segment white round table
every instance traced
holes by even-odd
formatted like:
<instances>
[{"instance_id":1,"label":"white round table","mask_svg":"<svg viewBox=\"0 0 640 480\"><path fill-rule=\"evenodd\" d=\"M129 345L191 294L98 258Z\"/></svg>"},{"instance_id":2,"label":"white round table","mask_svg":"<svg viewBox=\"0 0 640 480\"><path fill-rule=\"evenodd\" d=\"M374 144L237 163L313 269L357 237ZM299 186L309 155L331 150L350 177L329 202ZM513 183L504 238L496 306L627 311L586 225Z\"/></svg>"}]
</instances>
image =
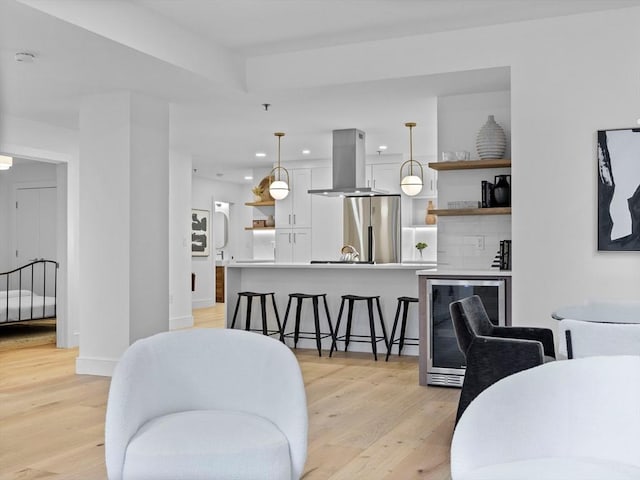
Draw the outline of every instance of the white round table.
<instances>
[{"instance_id":1,"label":"white round table","mask_svg":"<svg viewBox=\"0 0 640 480\"><path fill-rule=\"evenodd\" d=\"M640 323L640 301L630 301L628 302L593 302L582 305L568 306L560 307L552 313L552 317L557 320L570 319L592 322L609 323L618 323L629 324Z\"/></svg>"}]
</instances>

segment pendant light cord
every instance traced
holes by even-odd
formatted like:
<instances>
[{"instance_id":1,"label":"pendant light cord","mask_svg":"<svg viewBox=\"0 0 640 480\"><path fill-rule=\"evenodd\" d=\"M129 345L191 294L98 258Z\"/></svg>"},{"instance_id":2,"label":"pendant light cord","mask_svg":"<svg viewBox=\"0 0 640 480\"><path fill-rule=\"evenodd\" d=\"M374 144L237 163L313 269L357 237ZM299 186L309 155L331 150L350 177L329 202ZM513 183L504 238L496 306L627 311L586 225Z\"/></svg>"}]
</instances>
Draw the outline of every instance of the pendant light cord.
<instances>
[{"instance_id":1,"label":"pendant light cord","mask_svg":"<svg viewBox=\"0 0 640 480\"><path fill-rule=\"evenodd\" d=\"M280 181L281 179L281 163L280 159L281 153L281 139L285 134L282 132L277 132L274 134L278 139L278 154L277 159L278 161L276 170L277 170L278 177L277 180Z\"/></svg>"},{"instance_id":2,"label":"pendant light cord","mask_svg":"<svg viewBox=\"0 0 640 480\"><path fill-rule=\"evenodd\" d=\"M413 125L409 125L410 135L410 158L411 162L410 163L410 175L413 175L413 148L412 131Z\"/></svg>"}]
</instances>

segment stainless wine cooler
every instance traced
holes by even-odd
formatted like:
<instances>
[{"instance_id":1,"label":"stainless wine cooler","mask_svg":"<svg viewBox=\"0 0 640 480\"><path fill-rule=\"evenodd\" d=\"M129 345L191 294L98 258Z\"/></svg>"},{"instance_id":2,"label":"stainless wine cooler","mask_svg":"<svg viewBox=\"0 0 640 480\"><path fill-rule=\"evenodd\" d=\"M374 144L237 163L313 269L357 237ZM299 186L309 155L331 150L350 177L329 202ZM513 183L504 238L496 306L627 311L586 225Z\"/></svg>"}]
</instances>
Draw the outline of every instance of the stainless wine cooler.
<instances>
[{"instance_id":1,"label":"stainless wine cooler","mask_svg":"<svg viewBox=\"0 0 640 480\"><path fill-rule=\"evenodd\" d=\"M502 278L494 279L428 279L426 283L427 293L427 326L428 330L427 355L427 385L461 387L463 382L465 370L465 358L463 353L459 350L449 310L449 303L473 295L480 295L491 322L497 325L507 325L506 279Z\"/></svg>"}]
</instances>

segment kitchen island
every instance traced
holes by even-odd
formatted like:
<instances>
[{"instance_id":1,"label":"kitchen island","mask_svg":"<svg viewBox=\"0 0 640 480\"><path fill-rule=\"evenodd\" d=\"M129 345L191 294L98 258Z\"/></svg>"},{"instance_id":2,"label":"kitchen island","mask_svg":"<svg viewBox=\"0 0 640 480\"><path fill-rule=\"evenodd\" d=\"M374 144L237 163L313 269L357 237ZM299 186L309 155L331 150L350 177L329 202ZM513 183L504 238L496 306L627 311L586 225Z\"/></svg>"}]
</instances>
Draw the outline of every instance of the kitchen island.
<instances>
[{"instance_id":1,"label":"kitchen island","mask_svg":"<svg viewBox=\"0 0 640 480\"><path fill-rule=\"evenodd\" d=\"M361 295L379 295L386 328L390 336L397 305L397 298L401 296L418 297L418 286L417 271L434 268L435 264L423 263L381 264L341 264L261 263L231 263L227 265L226 292L226 326L231 327L238 291L274 292L280 318L283 323L289 293L326 294L332 321L335 328L342 295L350 294ZM352 334L369 335L368 313L364 302L355 302ZM405 337L418 338L418 309L415 305L410 308ZM300 331L313 331L313 311L310 300L304 302ZM367 343L351 343L348 350L370 352L372 346ZM258 328L259 323L259 302L254 302L252 327ZM243 299L238 315L236 327L244 326L245 304ZM286 332L294 331L295 301L289 316ZM301 339L297 348L315 348L315 340ZM403 355L418 355L418 346L404 346ZM267 310L270 328L277 326L269 301ZM322 305L320 311L320 323L322 331L327 330ZM326 337L322 342L323 349L330 350L331 341ZM342 334L346 325L346 312L345 308L340 334ZM292 340L287 338L287 344L292 346ZM380 344L379 351L386 352ZM344 348L341 341L338 348ZM395 345L394 353L398 351Z\"/></svg>"}]
</instances>

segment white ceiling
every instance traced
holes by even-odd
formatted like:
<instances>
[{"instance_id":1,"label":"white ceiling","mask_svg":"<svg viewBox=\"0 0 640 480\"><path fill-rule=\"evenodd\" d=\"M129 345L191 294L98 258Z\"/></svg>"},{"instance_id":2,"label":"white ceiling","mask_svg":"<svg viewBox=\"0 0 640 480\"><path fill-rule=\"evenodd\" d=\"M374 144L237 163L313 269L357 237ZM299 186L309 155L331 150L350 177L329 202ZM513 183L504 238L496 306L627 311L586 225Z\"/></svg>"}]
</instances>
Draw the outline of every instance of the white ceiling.
<instances>
[{"instance_id":1,"label":"white ceiling","mask_svg":"<svg viewBox=\"0 0 640 480\"><path fill-rule=\"evenodd\" d=\"M1 112L73 129L77 128L79 101L83 95L118 90L143 92L171 102L172 145L193 154L199 173L214 178L221 172L227 180L239 180L244 168L271 165L276 143L273 132L286 131L282 146L282 160L300 158L303 147L311 150L311 158L329 158L333 128L358 128L367 132L367 151L372 154L380 144L388 144L390 153L401 153L408 149L408 135L403 122L416 121L414 152L419 155L432 139L420 136L420 128L428 132L434 123L429 101L435 96L509 89L509 69L492 69L426 77L408 78L292 91L264 92L219 91L207 78L128 46L126 42L93 33L92 28L72 19L68 22L42 11L59 6L64 9L78 0L0 0L0 106ZM240 61L247 57L342 44L637 5L640 0L219 0L94 0L86 5L110 2L109 7L136 8L140 30L145 31L144 14L188 32L205 47L222 49ZM20 51L34 52L38 57L32 65L14 62L14 54ZM255 158L255 151L265 151L269 156L262 160ZM268 111L263 110L262 103L272 104Z\"/></svg>"},{"instance_id":2,"label":"white ceiling","mask_svg":"<svg viewBox=\"0 0 640 480\"><path fill-rule=\"evenodd\" d=\"M170 19L185 28L240 54L248 56L299 50L372 40L385 39L556 16L628 6L638 2L621 0L179 0L130 0Z\"/></svg>"}]
</instances>

